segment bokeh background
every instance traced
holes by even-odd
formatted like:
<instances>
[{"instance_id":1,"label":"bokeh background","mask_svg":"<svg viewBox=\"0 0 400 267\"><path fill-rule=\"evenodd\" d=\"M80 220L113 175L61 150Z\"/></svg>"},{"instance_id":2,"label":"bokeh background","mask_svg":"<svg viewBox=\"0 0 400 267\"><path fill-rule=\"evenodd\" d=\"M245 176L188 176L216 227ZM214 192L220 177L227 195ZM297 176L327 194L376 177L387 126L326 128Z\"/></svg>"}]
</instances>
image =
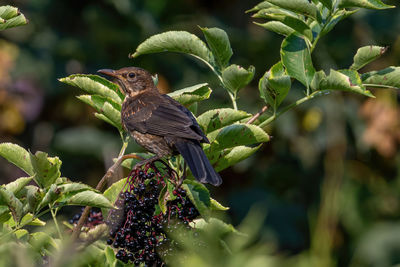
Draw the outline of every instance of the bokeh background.
<instances>
[{"instance_id":1,"label":"bokeh background","mask_svg":"<svg viewBox=\"0 0 400 267\"><path fill-rule=\"evenodd\" d=\"M56 80L75 73L93 73L102 68L118 68L126 66L139 66L159 75L159 88L166 92L207 81L213 90L212 98L199 104L199 113L212 108L230 106L229 98L211 72L201 63L183 55L171 53L148 55L132 60L127 57L143 41L151 35L170 30L185 30L201 36L199 27L221 27L228 33L234 54L231 62L244 66L253 65L257 68L255 78L250 85L239 93L239 108L255 114L263 105L257 90L258 79L278 60L282 37L254 25L250 16L244 13L259 1L217 0L154 0L150 1L118 0L17 0L13 1L0 1L0 5L10 4L19 7L30 21L28 25L0 32L0 142L15 142L32 151L42 150L63 160L62 175L73 180L96 185L119 150L120 142L118 133L111 127L95 118L92 109L75 98L81 92ZM220 188L211 188L213 197L231 208L227 220L237 225L255 203L262 203L268 213L259 240L274 248L275 254L299 261L306 255L315 255L325 264L340 266L390 266L400 263L400 123L399 92L392 90L374 90L376 100L345 93L336 93L311 101L280 117L269 129L273 139L252 157L221 173L224 182ZM316 69L344 68L349 66L358 47L372 44L390 47L386 55L361 70L367 71L400 64L400 12L398 8L384 11L361 11L343 21L328 35L322 38L313 56ZM5 183L25 174L0 158L0 183ZM302 95L302 88L295 84L285 102L289 103ZM400 4L396 1L386 1L391 4Z\"/></svg>"}]
</instances>

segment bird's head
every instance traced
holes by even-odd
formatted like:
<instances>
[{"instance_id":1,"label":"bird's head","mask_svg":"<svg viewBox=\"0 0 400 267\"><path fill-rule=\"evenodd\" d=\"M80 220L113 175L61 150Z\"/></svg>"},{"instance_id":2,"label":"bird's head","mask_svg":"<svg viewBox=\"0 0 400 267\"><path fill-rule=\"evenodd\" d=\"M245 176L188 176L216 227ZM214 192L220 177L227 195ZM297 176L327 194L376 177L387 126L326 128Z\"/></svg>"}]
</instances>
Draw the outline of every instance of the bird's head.
<instances>
[{"instance_id":1,"label":"bird's head","mask_svg":"<svg viewBox=\"0 0 400 267\"><path fill-rule=\"evenodd\" d=\"M154 84L151 74L145 70L140 68L134 67L126 67L118 70L104 69L98 70L99 73L106 75L113 78L113 81L117 83L123 91L125 95L132 97L146 90L157 90Z\"/></svg>"}]
</instances>

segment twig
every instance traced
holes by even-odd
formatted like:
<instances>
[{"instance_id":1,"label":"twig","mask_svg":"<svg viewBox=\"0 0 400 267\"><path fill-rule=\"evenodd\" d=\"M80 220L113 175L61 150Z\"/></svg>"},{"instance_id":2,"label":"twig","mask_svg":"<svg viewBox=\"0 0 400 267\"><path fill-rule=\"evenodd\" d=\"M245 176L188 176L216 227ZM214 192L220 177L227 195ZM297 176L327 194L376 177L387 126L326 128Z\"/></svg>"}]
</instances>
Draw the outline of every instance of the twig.
<instances>
[{"instance_id":1,"label":"twig","mask_svg":"<svg viewBox=\"0 0 400 267\"><path fill-rule=\"evenodd\" d=\"M135 154L127 154L129 155L119 156L117 161L108 169L106 173L99 182L96 187L96 190L101 191L104 187L109 179L110 178L111 178L116 170L124 160L131 158L140 159L138 160L143 160L143 158ZM72 239L73 241L77 240L80 234L82 226L83 226L87 219L91 208L90 206L86 206L77 224L74 228L72 234Z\"/></svg>"},{"instance_id":2,"label":"twig","mask_svg":"<svg viewBox=\"0 0 400 267\"><path fill-rule=\"evenodd\" d=\"M268 107L269 106L264 106L262 109L251 118L250 119L246 124L251 124L266 111L267 111Z\"/></svg>"}]
</instances>

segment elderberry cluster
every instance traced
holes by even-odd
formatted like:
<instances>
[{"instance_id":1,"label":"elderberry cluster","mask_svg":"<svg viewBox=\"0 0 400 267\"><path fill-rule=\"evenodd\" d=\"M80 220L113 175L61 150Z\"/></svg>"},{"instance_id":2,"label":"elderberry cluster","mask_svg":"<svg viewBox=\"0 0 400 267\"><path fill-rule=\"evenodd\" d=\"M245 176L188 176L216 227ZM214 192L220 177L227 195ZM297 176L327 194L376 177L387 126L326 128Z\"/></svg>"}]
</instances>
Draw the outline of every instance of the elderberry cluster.
<instances>
[{"instance_id":1,"label":"elderberry cluster","mask_svg":"<svg viewBox=\"0 0 400 267\"><path fill-rule=\"evenodd\" d=\"M136 265L144 264L148 266L165 266L162 258L173 253L173 247L176 242L170 239L167 234L175 229L180 225L184 225L188 228L192 228L188 224L199 215L198 211L187 197L185 190L181 188L177 188L173 192L172 200L166 203L166 212L162 213L158 205L158 201L161 189L166 186L166 179L169 175L163 175L153 166L147 166L142 170L134 170L128 180L126 186L116 202L117 209L111 211L107 222L110 228L109 238L107 244L113 246L117 252L115 257L125 263L131 262Z\"/></svg>"}]
</instances>

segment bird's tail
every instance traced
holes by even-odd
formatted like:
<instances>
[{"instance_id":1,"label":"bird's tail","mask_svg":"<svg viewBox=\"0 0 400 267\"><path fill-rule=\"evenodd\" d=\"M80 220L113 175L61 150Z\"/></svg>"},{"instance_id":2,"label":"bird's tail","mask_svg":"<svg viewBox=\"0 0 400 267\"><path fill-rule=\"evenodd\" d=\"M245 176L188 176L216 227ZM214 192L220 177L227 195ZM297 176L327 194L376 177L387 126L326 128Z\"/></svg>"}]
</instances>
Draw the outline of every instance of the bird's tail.
<instances>
[{"instance_id":1,"label":"bird's tail","mask_svg":"<svg viewBox=\"0 0 400 267\"><path fill-rule=\"evenodd\" d=\"M196 179L202 183L209 183L215 186L219 186L222 182L222 180L220 176L214 169L205 154L202 148L199 143L194 142L185 140L181 140L183 141L176 142L175 146L179 152L183 157L185 161L188 165L193 175Z\"/></svg>"}]
</instances>

